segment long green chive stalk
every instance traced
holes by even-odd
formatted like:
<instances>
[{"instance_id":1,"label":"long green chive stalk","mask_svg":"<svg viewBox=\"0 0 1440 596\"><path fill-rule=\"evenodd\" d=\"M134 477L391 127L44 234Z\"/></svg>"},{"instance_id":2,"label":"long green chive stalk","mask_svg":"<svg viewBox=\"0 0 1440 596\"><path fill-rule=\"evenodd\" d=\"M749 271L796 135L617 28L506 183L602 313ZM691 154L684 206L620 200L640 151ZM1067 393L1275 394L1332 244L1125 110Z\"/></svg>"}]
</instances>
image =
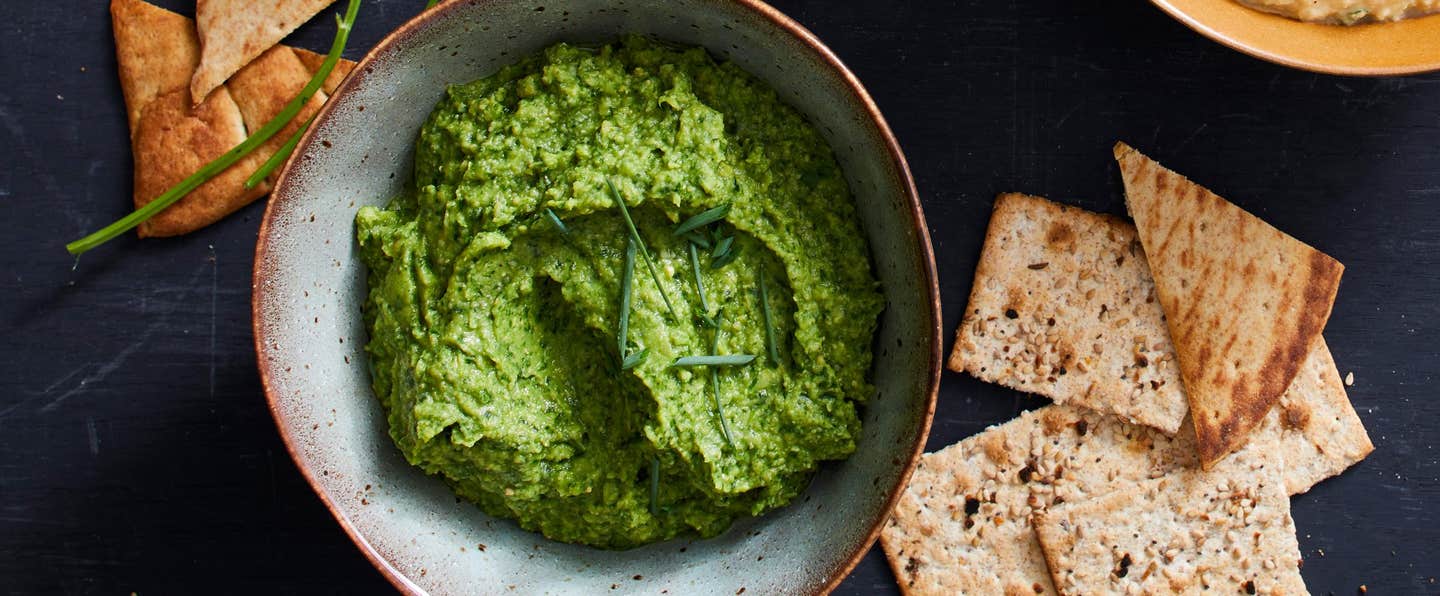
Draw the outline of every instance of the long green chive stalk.
<instances>
[{"instance_id":1,"label":"long green chive stalk","mask_svg":"<svg viewBox=\"0 0 1440 596\"><path fill-rule=\"evenodd\" d=\"M275 117L239 144L132 213L98 231L66 245L67 252L78 256L128 231L157 214L258 148L276 134L297 115L305 104L320 88L340 59L357 14L361 0L350 0L343 18L337 16L337 31L330 50L321 66L296 97L286 104Z\"/></svg>"},{"instance_id":2,"label":"long green chive stalk","mask_svg":"<svg viewBox=\"0 0 1440 596\"><path fill-rule=\"evenodd\" d=\"M738 366L748 364L756 359L755 355L741 354L729 354L725 355L714 354L708 355L682 357L675 360L671 367L720 366Z\"/></svg>"},{"instance_id":3,"label":"long green chive stalk","mask_svg":"<svg viewBox=\"0 0 1440 596\"><path fill-rule=\"evenodd\" d=\"M271 173L286 161L293 152L306 131L313 122L313 115L295 131L279 149L272 155L245 181L244 186L247 190L255 187Z\"/></svg>"},{"instance_id":4,"label":"long green chive stalk","mask_svg":"<svg viewBox=\"0 0 1440 596\"><path fill-rule=\"evenodd\" d=\"M727 444L733 448L734 444L731 431L722 406L719 387L719 366L710 366L710 376L712 395L717 415L720 421L723 434ZM715 318L716 322L710 350L712 355L717 353L722 330L721 323L722 315L718 312Z\"/></svg>"},{"instance_id":5,"label":"long green chive stalk","mask_svg":"<svg viewBox=\"0 0 1440 596\"><path fill-rule=\"evenodd\" d=\"M632 296L632 290L636 250L634 239L627 240L621 283L619 323L617 337L618 353L623 365L627 355L628 347L628 330Z\"/></svg>"},{"instance_id":6,"label":"long green chive stalk","mask_svg":"<svg viewBox=\"0 0 1440 596\"><path fill-rule=\"evenodd\" d=\"M640 236L623 198L611 181L607 177L606 184L621 212L633 240L638 246L639 251L645 262L651 276L655 282L668 311L672 318L678 318L659 275L649 252Z\"/></svg>"},{"instance_id":7,"label":"long green chive stalk","mask_svg":"<svg viewBox=\"0 0 1440 596\"><path fill-rule=\"evenodd\" d=\"M775 330L773 322L773 316L769 300L766 278L766 270L762 267L759 278L759 297L761 304L766 337L767 349L769 360L772 365L779 365L779 358Z\"/></svg>"},{"instance_id":8,"label":"long green chive stalk","mask_svg":"<svg viewBox=\"0 0 1440 596\"><path fill-rule=\"evenodd\" d=\"M709 312L710 308L703 283L701 273L698 256L698 251L695 243L688 243L689 255L699 298L702 310L702 317L709 321Z\"/></svg>"}]
</instances>

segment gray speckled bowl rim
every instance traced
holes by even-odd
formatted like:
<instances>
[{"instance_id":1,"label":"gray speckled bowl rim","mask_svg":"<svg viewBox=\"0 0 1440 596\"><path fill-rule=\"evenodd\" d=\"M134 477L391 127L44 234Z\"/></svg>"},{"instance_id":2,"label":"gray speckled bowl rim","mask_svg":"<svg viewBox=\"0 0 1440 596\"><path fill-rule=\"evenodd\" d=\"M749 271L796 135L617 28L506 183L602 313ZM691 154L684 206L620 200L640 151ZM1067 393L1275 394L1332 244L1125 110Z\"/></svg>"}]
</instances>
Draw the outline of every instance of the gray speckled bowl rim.
<instances>
[{"instance_id":1,"label":"gray speckled bowl rim","mask_svg":"<svg viewBox=\"0 0 1440 596\"><path fill-rule=\"evenodd\" d=\"M891 511L922 456L935 411L943 358L941 304L932 243L913 176L898 142L875 102L857 78L829 48L807 29L775 8L758 0L727 0L771 22L801 42L835 70L868 114L895 167L902 175L901 183L910 207L911 223L920 241L921 262L917 263L929 294L930 319L931 348L925 410L921 418L921 427L903 469L888 493L883 511ZM352 541L383 576L404 594L424 593L390 564L341 513L336 504L320 487L313 471L304 464L297 451L297 441L290 431L271 385L272 370L262 318L267 271L261 269L269 249L268 236L280 202L299 200L288 192L292 158L281 171L264 213L258 233L252 281L252 327L258 367L267 403L288 453L313 490ZM376 56L436 19L444 19L458 3L446 1L417 15L386 36L366 54L332 96L337 98L362 85ZM816 590L816 594L828 594L843 581L874 544L889 517L878 516L863 541L854 544L853 550ZM338 101L328 101L319 112L292 155L304 155L314 141L314 135L330 117Z\"/></svg>"}]
</instances>

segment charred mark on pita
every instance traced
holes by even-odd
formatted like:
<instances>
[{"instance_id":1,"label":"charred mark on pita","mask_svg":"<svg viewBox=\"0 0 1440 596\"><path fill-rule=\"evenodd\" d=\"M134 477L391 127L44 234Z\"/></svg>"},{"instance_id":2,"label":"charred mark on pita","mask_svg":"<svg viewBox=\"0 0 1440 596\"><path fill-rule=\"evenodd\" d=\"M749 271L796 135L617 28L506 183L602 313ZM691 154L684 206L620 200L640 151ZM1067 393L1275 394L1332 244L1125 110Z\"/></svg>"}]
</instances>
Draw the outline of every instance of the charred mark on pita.
<instances>
[{"instance_id":1,"label":"charred mark on pita","mask_svg":"<svg viewBox=\"0 0 1440 596\"><path fill-rule=\"evenodd\" d=\"M1005 312L1005 316L1009 319L1017 319L1019 315L1017 311L1012 308L1008 308Z\"/></svg>"}]
</instances>

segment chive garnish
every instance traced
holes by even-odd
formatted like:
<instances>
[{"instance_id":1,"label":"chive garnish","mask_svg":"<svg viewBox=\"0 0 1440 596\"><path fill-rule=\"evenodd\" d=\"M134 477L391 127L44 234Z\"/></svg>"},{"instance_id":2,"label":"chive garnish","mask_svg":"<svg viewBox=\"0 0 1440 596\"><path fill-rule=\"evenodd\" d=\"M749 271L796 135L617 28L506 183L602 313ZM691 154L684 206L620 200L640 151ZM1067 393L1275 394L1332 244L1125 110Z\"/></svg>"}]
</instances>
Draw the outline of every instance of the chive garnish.
<instances>
[{"instance_id":1,"label":"chive garnish","mask_svg":"<svg viewBox=\"0 0 1440 596\"><path fill-rule=\"evenodd\" d=\"M731 208L731 204L728 203L706 210L688 219L677 227L674 232L674 236L683 236L687 233L723 219L727 216Z\"/></svg>"},{"instance_id":2,"label":"chive garnish","mask_svg":"<svg viewBox=\"0 0 1440 596\"><path fill-rule=\"evenodd\" d=\"M646 264L650 274L655 282L669 313L673 317L678 317L669 299L664 285L659 276L649 252L640 236L623 198L611 180L607 178L606 183L616 203L620 210L628 228L630 234Z\"/></svg>"},{"instance_id":3,"label":"chive garnish","mask_svg":"<svg viewBox=\"0 0 1440 596\"><path fill-rule=\"evenodd\" d=\"M625 356L624 356L621 367L622 370L628 370L637 366L644 361L648 355L648 348L642 348Z\"/></svg>"},{"instance_id":4,"label":"chive garnish","mask_svg":"<svg viewBox=\"0 0 1440 596\"><path fill-rule=\"evenodd\" d=\"M554 213L552 209L547 207L545 210L547 217L552 224L564 235L568 235L569 231L568 228L560 218Z\"/></svg>"},{"instance_id":5,"label":"chive garnish","mask_svg":"<svg viewBox=\"0 0 1440 596\"><path fill-rule=\"evenodd\" d=\"M765 330L768 356L771 365L779 365L779 358L772 313L769 300L766 279L766 270L762 267L759 278L759 293Z\"/></svg>"},{"instance_id":6,"label":"chive garnish","mask_svg":"<svg viewBox=\"0 0 1440 596\"><path fill-rule=\"evenodd\" d=\"M659 464L658 457L652 456L650 464L650 501L649 505L651 516L658 515L659 510L658 503L659 479Z\"/></svg>"},{"instance_id":7,"label":"chive garnish","mask_svg":"<svg viewBox=\"0 0 1440 596\"><path fill-rule=\"evenodd\" d=\"M690 356L678 358L672 363L671 367L684 367L707 366L715 367L724 366L736 366L748 364L756 359L755 355L741 354L714 354L710 355Z\"/></svg>"},{"instance_id":8,"label":"chive garnish","mask_svg":"<svg viewBox=\"0 0 1440 596\"><path fill-rule=\"evenodd\" d=\"M733 448L734 444L731 431L724 413L719 390L719 366L713 366L709 367L712 393L712 397L726 443ZM716 324L714 328L710 350L712 355L717 353L722 329L720 323L723 314L717 312L715 318Z\"/></svg>"},{"instance_id":9,"label":"chive garnish","mask_svg":"<svg viewBox=\"0 0 1440 596\"><path fill-rule=\"evenodd\" d=\"M720 269L737 259L741 251L739 246L733 246L719 256L712 259L711 266L712 269Z\"/></svg>"},{"instance_id":10,"label":"chive garnish","mask_svg":"<svg viewBox=\"0 0 1440 596\"><path fill-rule=\"evenodd\" d=\"M622 361L622 367L628 348L628 328L632 294L632 289L636 249L634 239L627 240L621 283L619 325L617 337L618 353Z\"/></svg>"},{"instance_id":11,"label":"chive garnish","mask_svg":"<svg viewBox=\"0 0 1440 596\"><path fill-rule=\"evenodd\" d=\"M698 294L702 309L702 316L707 318L710 308L703 284L696 245L693 243L689 245L689 254Z\"/></svg>"},{"instance_id":12,"label":"chive garnish","mask_svg":"<svg viewBox=\"0 0 1440 596\"><path fill-rule=\"evenodd\" d=\"M296 129L283 145L260 166L244 183L244 188L248 190L254 188L271 173L286 161L293 152L306 131L313 122L315 116L313 114L306 122Z\"/></svg>"},{"instance_id":13,"label":"chive garnish","mask_svg":"<svg viewBox=\"0 0 1440 596\"><path fill-rule=\"evenodd\" d=\"M726 236L718 241L711 252L712 261L720 258L724 255L729 253L733 243L734 236Z\"/></svg>"},{"instance_id":14,"label":"chive garnish","mask_svg":"<svg viewBox=\"0 0 1440 596\"><path fill-rule=\"evenodd\" d=\"M710 249L712 244L704 235L695 231L693 231L684 235L685 239L701 248Z\"/></svg>"},{"instance_id":15,"label":"chive garnish","mask_svg":"<svg viewBox=\"0 0 1440 596\"><path fill-rule=\"evenodd\" d=\"M274 136L299 113L302 108L319 89L340 59L360 5L360 0L350 0L343 18L337 16L337 31L330 50L321 66L296 96L272 119L245 140L130 214L87 236L66 245L67 252L78 256L104 243L137 226L173 204L204 183L230 167Z\"/></svg>"}]
</instances>

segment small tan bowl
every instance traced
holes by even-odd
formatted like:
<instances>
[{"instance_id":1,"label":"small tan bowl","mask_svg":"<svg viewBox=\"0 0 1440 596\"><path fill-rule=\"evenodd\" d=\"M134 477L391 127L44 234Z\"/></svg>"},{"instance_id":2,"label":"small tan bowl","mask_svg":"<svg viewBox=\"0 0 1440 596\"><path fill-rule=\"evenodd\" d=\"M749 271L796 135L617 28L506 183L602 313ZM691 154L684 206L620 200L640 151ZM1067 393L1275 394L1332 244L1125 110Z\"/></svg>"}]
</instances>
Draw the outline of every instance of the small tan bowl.
<instances>
[{"instance_id":1,"label":"small tan bowl","mask_svg":"<svg viewBox=\"0 0 1440 596\"><path fill-rule=\"evenodd\" d=\"M1306 23L1252 9L1231 0L1151 0L1160 8L1196 31L1222 44L1255 57L1294 68L1330 74L1367 76L1404 75L1440 70L1440 14L1393 22L1345 26Z\"/></svg>"}]
</instances>

